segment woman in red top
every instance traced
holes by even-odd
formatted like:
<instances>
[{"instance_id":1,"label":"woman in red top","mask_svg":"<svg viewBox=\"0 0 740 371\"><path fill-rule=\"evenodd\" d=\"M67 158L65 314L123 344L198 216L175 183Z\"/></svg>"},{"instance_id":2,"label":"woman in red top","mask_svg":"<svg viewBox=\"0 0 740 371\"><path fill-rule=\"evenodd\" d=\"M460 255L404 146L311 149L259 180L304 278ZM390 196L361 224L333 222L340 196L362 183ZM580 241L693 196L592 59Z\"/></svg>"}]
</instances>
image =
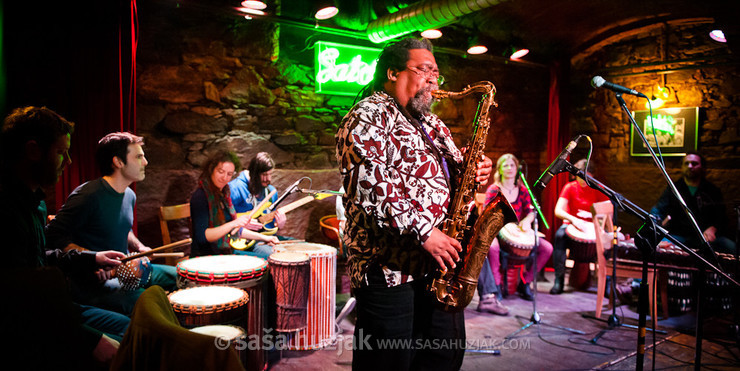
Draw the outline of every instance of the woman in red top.
<instances>
[{"instance_id":1,"label":"woman in red top","mask_svg":"<svg viewBox=\"0 0 740 371\"><path fill-rule=\"evenodd\" d=\"M486 191L486 205L495 197L498 192L502 192L516 213L519 220L518 226L523 233L531 233L533 220L536 216L530 195L526 187L517 176L519 165L518 159L513 154L504 154L497 160L497 170L494 176L494 182ZM488 258L496 282L499 286L502 281L499 256L500 250L499 237L493 239L490 247ZM540 237L538 243L536 267L541 271L553 252L553 247L551 243ZM533 278L532 260L530 261L523 276L524 281L519 283L517 290L518 294L526 300L533 300L529 284Z\"/></svg>"},{"instance_id":2,"label":"woman in red top","mask_svg":"<svg viewBox=\"0 0 740 371\"><path fill-rule=\"evenodd\" d=\"M563 220L563 224L556 232L554 241L553 262L555 273L555 280L550 293L556 295L562 293L564 288L565 262L566 258L567 240L565 233L566 229L569 224L573 224L578 230L583 231L590 226L592 216L590 211L592 203L609 200L604 194L588 186L582 178L575 178L577 179L568 183L562 189L555 207L555 216ZM580 170L584 170L586 163L586 159L581 159L573 165ZM590 162L586 172L588 176L592 175L593 168Z\"/></svg>"}]
</instances>

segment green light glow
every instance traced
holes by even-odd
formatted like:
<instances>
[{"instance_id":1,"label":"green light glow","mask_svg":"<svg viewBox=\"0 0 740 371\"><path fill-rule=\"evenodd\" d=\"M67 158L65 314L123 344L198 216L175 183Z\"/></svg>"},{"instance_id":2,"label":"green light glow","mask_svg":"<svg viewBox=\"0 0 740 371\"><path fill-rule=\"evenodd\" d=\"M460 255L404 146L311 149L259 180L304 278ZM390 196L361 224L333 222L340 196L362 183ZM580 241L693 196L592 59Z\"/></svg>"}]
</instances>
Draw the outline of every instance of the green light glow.
<instances>
[{"instance_id":1,"label":"green light glow","mask_svg":"<svg viewBox=\"0 0 740 371\"><path fill-rule=\"evenodd\" d=\"M655 131L671 135L675 134L674 126L676 122L675 117L668 115L657 114L653 116L653 125ZM645 123L644 127L649 129L652 134L650 122L650 118L649 116L645 118Z\"/></svg>"},{"instance_id":2,"label":"green light glow","mask_svg":"<svg viewBox=\"0 0 740 371\"><path fill-rule=\"evenodd\" d=\"M355 46L351 45L320 41L315 44L315 77L316 85L315 89L316 93L354 96L366 85L372 80L380 49Z\"/></svg>"}]
</instances>

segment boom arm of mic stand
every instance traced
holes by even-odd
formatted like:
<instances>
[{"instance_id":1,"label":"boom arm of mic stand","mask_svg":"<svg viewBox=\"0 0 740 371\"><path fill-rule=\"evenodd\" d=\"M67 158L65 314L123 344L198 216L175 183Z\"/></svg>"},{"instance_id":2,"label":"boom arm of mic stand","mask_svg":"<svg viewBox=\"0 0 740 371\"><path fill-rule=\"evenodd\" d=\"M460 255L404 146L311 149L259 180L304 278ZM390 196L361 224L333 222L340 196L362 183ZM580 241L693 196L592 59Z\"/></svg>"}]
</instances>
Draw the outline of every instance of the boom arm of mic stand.
<instances>
[{"instance_id":1,"label":"boom arm of mic stand","mask_svg":"<svg viewBox=\"0 0 740 371\"><path fill-rule=\"evenodd\" d=\"M690 221L695 233L702 242L702 246L707 250L712 257L715 264L720 265L717 256L708 241L707 241L698 225L694 216L686 204L684 200L678 191L662 163L658 159L647 139L627 107L621 93L617 93L616 97L622 109L627 115L636 132L639 134L645 146L648 150L656 165L660 170L668 185L674 195L677 199L687 217Z\"/></svg>"},{"instance_id":2,"label":"boom arm of mic stand","mask_svg":"<svg viewBox=\"0 0 740 371\"><path fill-rule=\"evenodd\" d=\"M655 224L650 221L651 215L630 201L600 182L591 177L589 177L581 170L567 163L565 169L572 174L585 180L590 187L604 194L611 199L615 200L619 200L618 204L622 210L624 210L641 219L647 225ZM710 269L714 271L739 288L740 288L740 283L725 273L720 269L705 259L695 251L687 247L673 236L664 228L656 224L656 232L660 236L669 240L676 246L694 257Z\"/></svg>"}]
</instances>

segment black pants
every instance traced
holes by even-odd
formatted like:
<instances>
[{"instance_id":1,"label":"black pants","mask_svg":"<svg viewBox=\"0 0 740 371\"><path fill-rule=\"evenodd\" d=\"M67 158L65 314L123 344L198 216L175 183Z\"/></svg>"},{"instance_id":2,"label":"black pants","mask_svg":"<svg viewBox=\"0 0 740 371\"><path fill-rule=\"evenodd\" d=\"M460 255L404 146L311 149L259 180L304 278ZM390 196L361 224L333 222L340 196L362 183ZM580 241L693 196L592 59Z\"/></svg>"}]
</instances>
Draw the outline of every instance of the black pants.
<instances>
[{"instance_id":1,"label":"black pants","mask_svg":"<svg viewBox=\"0 0 740 371\"><path fill-rule=\"evenodd\" d=\"M426 290L426 280L419 280L388 288L384 284L373 285L355 290L357 318L354 335L353 362L353 370L457 370L461 367L464 355L466 338L463 312L451 313L443 311L437 304L436 300Z\"/></svg>"},{"instance_id":2,"label":"black pants","mask_svg":"<svg viewBox=\"0 0 740 371\"><path fill-rule=\"evenodd\" d=\"M555 278L563 278L565 274L565 264L567 256L567 242L565 232L568 224L564 224L556 231L553 243L553 266L555 273Z\"/></svg>"}]
</instances>

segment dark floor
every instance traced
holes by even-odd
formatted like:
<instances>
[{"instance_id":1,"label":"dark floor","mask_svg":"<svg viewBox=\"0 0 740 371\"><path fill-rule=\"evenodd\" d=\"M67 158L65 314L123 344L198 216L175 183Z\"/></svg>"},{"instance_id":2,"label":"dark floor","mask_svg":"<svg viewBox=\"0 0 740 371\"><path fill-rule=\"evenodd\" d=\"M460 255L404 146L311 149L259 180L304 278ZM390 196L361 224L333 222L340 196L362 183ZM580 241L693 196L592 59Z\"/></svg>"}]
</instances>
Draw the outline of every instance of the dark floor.
<instances>
[{"instance_id":1,"label":"dark floor","mask_svg":"<svg viewBox=\"0 0 740 371\"><path fill-rule=\"evenodd\" d=\"M533 303L522 300L515 293L503 301L511 313L505 317L476 312L478 301L476 296L465 311L468 350L461 370L485 370L498 369L536 370L591 369L636 370L638 329L625 326L608 329L607 323L594 319L596 293L594 284L588 291L574 291L569 286L563 295L549 295L553 272L547 272L544 278L550 282L539 282L536 305L541 322L515 333L530 322L534 309ZM644 369L693 369L696 356L695 313L690 312L682 315L673 315L666 319L660 318L657 324L657 332L653 338L648 315ZM282 351L271 356L269 370L350 370L352 357L349 340L353 332L352 314L339 323L342 330L338 335L336 343L321 350L307 351ZM709 313L705 322L700 362L703 369L740 369L740 352L736 332L732 332L738 322L734 313ZM617 306L616 315L623 324L638 325L636 305ZM340 292L337 296L338 309L348 299L348 295ZM605 308L601 316L605 321L613 312ZM490 354L490 349L499 350L499 355ZM596 341L591 341L605 329L607 329Z\"/></svg>"}]
</instances>

